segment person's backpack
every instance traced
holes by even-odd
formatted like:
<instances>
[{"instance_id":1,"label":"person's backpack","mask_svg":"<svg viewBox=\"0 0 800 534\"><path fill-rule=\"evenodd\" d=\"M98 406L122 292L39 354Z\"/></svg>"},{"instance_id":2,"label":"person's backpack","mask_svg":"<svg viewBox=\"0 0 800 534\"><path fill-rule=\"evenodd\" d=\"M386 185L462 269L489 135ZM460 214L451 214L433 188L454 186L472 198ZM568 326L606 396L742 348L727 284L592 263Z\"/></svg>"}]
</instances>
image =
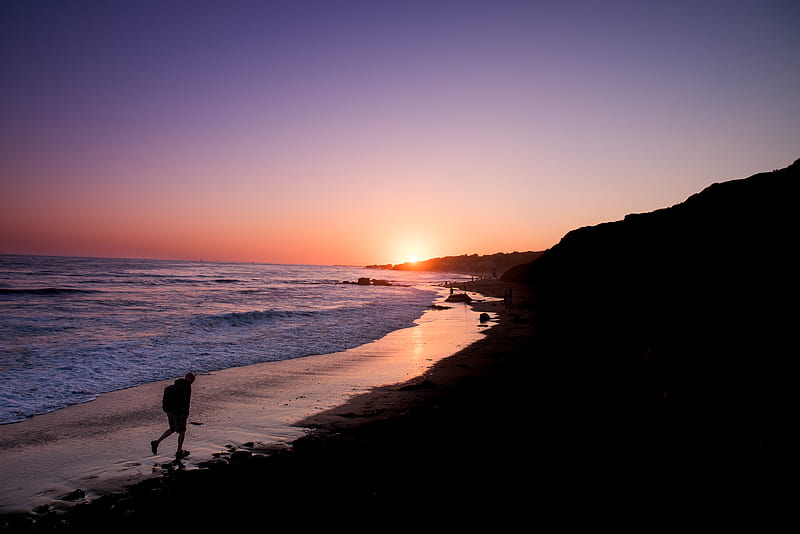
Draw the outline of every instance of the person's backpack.
<instances>
[{"instance_id":1,"label":"person's backpack","mask_svg":"<svg viewBox=\"0 0 800 534\"><path fill-rule=\"evenodd\" d=\"M162 399L162 409L166 412L175 412L179 406L181 401L181 389L176 383L165 387Z\"/></svg>"}]
</instances>

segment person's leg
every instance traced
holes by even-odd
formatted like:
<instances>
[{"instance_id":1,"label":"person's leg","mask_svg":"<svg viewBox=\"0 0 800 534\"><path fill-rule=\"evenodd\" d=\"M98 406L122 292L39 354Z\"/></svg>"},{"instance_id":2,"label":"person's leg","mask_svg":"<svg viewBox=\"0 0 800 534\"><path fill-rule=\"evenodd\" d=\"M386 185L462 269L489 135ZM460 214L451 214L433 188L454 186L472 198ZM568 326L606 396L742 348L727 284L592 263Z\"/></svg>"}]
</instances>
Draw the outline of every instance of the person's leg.
<instances>
[{"instance_id":1,"label":"person's leg","mask_svg":"<svg viewBox=\"0 0 800 534\"><path fill-rule=\"evenodd\" d=\"M176 420L173 428L178 435L178 441L176 453L176 458L180 459L188 455L188 452L183 450L183 445L187 429L188 413L176 415Z\"/></svg>"},{"instance_id":2,"label":"person's leg","mask_svg":"<svg viewBox=\"0 0 800 534\"><path fill-rule=\"evenodd\" d=\"M151 450L153 454L157 454L157 450L160 443L162 441L169 436L175 432L170 428L165 431L157 440L151 442Z\"/></svg>"},{"instance_id":3,"label":"person's leg","mask_svg":"<svg viewBox=\"0 0 800 534\"><path fill-rule=\"evenodd\" d=\"M176 455L180 455L183 451L183 443L185 438L186 432L184 431L178 433L178 443L177 448Z\"/></svg>"},{"instance_id":4,"label":"person's leg","mask_svg":"<svg viewBox=\"0 0 800 534\"><path fill-rule=\"evenodd\" d=\"M154 441L150 441L150 449L154 454L158 454L158 447L161 443L165 439L170 436L175 432L175 415L167 411L167 421L169 424L169 428L165 430L161 437Z\"/></svg>"}]
</instances>

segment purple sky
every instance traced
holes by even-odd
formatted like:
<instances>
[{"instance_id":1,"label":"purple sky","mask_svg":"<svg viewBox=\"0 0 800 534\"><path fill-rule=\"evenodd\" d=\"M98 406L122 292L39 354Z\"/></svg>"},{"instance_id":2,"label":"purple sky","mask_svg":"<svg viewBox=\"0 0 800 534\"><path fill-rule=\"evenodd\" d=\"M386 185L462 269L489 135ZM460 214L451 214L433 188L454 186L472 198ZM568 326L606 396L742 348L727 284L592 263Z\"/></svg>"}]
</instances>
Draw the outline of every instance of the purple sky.
<instances>
[{"instance_id":1,"label":"purple sky","mask_svg":"<svg viewBox=\"0 0 800 534\"><path fill-rule=\"evenodd\" d=\"M800 153L800 1L727 2L449 1L445 2L243 1L3 1L0 7L0 252L183 258L304 263L397 263L407 258L548 248L570 229L671 205L712 183L789 165Z\"/></svg>"}]
</instances>

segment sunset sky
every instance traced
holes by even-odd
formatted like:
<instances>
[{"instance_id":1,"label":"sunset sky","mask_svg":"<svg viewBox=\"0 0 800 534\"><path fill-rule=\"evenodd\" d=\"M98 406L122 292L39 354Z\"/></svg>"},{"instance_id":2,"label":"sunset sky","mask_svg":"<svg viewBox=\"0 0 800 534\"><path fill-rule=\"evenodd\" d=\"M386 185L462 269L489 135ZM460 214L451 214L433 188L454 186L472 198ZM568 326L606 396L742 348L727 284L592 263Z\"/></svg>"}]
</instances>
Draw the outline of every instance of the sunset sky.
<instances>
[{"instance_id":1,"label":"sunset sky","mask_svg":"<svg viewBox=\"0 0 800 534\"><path fill-rule=\"evenodd\" d=\"M75 1L4 0L0 5L0 253L72 255L330 264L400 263L410 258L547 249L571 229L672 205L716 181L739 178L788 165L800 156L800 11L799 1L469 1Z\"/></svg>"}]
</instances>

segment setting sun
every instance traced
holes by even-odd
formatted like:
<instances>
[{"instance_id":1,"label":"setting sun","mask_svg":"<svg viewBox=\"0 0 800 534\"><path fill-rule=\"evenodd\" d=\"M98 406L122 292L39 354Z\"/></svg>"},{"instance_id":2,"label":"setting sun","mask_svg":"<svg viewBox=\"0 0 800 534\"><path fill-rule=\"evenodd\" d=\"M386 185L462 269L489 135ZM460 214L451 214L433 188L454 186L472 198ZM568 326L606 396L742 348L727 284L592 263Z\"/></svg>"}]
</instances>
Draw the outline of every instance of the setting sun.
<instances>
[{"instance_id":1,"label":"setting sun","mask_svg":"<svg viewBox=\"0 0 800 534\"><path fill-rule=\"evenodd\" d=\"M427 236L421 237L422 231L415 232L404 229L392 237L391 246L391 250L387 250L386 256L392 264L417 263L433 257L441 256L445 255L439 239L435 236L435 232L431 230Z\"/></svg>"}]
</instances>

